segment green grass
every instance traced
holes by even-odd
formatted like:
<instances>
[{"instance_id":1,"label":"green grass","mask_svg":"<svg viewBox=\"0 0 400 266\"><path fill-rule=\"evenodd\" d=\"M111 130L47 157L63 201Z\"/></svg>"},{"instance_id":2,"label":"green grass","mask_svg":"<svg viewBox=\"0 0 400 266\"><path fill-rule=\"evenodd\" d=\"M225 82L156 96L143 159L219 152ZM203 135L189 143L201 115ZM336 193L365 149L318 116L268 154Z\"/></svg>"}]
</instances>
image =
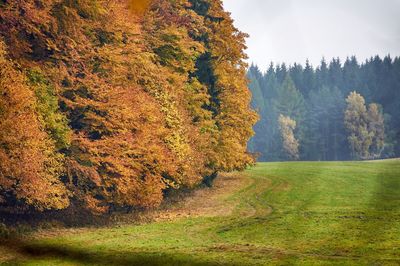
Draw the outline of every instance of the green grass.
<instances>
[{"instance_id":1,"label":"green grass","mask_svg":"<svg viewBox=\"0 0 400 266\"><path fill-rule=\"evenodd\" d=\"M244 173L238 173L247 182L242 182L241 188L220 197L221 203L218 208L236 206L227 216L208 217L207 215L173 219L172 221L161 221L147 224L98 229L83 229L60 233L53 236L42 236L12 244L3 245L9 254L16 254L3 263L14 265L192 265L263 265L267 264L282 265L400 265L400 160L388 160L375 162L325 162L262 163Z\"/></svg>"}]
</instances>

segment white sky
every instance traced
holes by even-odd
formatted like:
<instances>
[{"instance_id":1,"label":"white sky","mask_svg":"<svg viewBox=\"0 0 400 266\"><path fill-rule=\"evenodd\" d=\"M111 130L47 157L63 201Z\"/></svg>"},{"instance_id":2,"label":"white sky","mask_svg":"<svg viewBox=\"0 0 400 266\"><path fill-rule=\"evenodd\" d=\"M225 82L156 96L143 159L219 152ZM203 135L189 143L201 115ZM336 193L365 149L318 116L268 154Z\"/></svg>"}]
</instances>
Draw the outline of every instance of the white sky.
<instances>
[{"instance_id":1,"label":"white sky","mask_svg":"<svg viewBox=\"0 0 400 266\"><path fill-rule=\"evenodd\" d=\"M223 0L225 9L232 13L236 27L251 35L247 41L249 61L258 64L261 69L265 70L270 62L292 64L296 62L305 64L307 57L314 66L318 65L323 55L328 61L333 57L340 57L343 61L347 56L356 55L360 62L376 54L383 56L390 54L394 57L400 55L400 0Z\"/></svg>"}]
</instances>

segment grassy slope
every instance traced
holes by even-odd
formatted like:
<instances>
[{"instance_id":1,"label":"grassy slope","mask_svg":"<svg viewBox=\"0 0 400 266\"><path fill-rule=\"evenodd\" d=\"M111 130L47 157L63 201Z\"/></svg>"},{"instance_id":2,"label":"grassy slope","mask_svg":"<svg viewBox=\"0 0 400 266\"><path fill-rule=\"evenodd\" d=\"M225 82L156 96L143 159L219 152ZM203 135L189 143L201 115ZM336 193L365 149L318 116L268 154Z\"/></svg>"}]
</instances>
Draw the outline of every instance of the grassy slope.
<instances>
[{"instance_id":1,"label":"grassy slope","mask_svg":"<svg viewBox=\"0 0 400 266\"><path fill-rule=\"evenodd\" d=\"M16 243L14 248L10 243L0 248L7 249L9 264L40 265L74 265L78 264L101 265L197 265L208 264L229 265L266 264L270 263L279 264L325 265L329 264L346 265L353 264L400 265L400 160L374 162L310 163L272 163L260 164L233 181L235 189L226 187L229 182L221 183L214 194L198 195L175 209L176 213L182 212L182 218L172 215L149 224L99 229L83 229L39 236L34 240ZM226 182L232 177L223 177Z\"/></svg>"}]
</instances>

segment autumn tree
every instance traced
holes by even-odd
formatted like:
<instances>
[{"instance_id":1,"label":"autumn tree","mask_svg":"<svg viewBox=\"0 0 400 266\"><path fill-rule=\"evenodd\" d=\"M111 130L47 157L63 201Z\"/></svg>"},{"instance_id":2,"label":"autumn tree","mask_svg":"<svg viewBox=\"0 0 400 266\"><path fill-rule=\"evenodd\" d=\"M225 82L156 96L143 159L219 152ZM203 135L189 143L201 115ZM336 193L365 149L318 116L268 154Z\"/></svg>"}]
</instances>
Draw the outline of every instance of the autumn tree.
<instances>
[{"instance_id":1,"label":"autumn tree","mask_svg":"<svg viewBox=\"0 0 400 266\"><path fill-rule=\"evenodd\" d=\"M183 158L188 157L190 147L182 125L183 121L171 92L173 77L164 66L153 64L156 54L145 46L139 45L134 41L140 31L135 20L118 20L119 16L126 17L133 16L124 4L116 3L107 7L105 14L98 15L102 22L102 36L109 36L100 43L98 38L92 39L85 35L85 28L71 35L80 46L74 47L71 52L80 48L85 57L84 61L88 63L64 73L64 77L60 82L62 86L62 103L70 121L70 125L75 133L73 137L67 164L68 186L78 201L88 208L96 212L104 212L117 207L150 207L158 205L162 200L165 188L178 188L183 184L194 184L200 179L198 175L196 180L186 181L193 177L192 168L182 164ZM97 20L78 17L81 23L96 30ZM141 44L147 44L146 35L142 33ZM155 23L154 19L148 23ZM89 47L84 43L91 43ZM151 43L150 48L156 45Z\"/></svg>"},{"instance_id":2,"label":"autumn tree","mask_svg":"<svg viewBox=\"0 0 400 266\"><path fill-rule=\"evenodd\" d=\"M200 83L207 87L211 102L204 107L212 112L216 127L212 133L210 151L207 157L207 167L215 171L225 171L240 170L253 163L255 159L247 151L247 141L253 134L252 127L257 119L255 112L250 107L251 95L247 87L245 56L244 52L246 35L234 27L232 18L223 8L221 1L201 0L203 1L190 1L193 10L202 17L207 31L196 35L195 39L201 42L207 49L197 60L196 64L197 70L195 74Z\"/></svg>"},{"instance_id":3,"label":"autumn tree","mask_svg":"<svg viewBox=\"0 0 400 266\"><path fill-rule=\"evenodd\" d=\"M56 202L59 196L68 202L67 194L74 204L98 213L123 208L158 206L166 190L196 186L204 180L214 178L219 171L230 171L243 169L254 162L253 156L247 152L247 141L253 134L252 127L257 117L250 107L250 93L247 87L244 41L245 35L236 29L228 13L223 10L221 1L154 0L150 1L49 0L45 1L28 0L24 1L8 1L1 4L0 21L0 36L5 39L5 47L11 47L9 56L20 66L19 75L31 95L16 102L32 106L26 120L37 122L38 138L36 151L46 146L53 163L59 163L58 173L48 162L40 171L51 173L47 178L52 178L56 195L47 197L49 201ZM18 164L13 161L7 164L10 168L8 176L15 171ZM30 164L25 160L20 168L27 169ZM32 192L38 186L32 183ZM61 188L69 192L61 194ZM40 160L47 162L47 157Z\"/></svg>"},{"instance_id":4,"label":"autumn tree","mask_svg":"<svg viewBox=\"0 0 400 266\"><path fill-rule=\"evenodd\" d=\"M384 117L381 110L380 110L378 105L374 103L373 103L369 105L368 110L368 129L369 131L372 136L372 143L370 149L370 157L373 158L380 158L382 152L385 144L385 130Z\"/></svg>"},{"instance_id":5,"label":"autumn tree","mask_svg":"<svg viewBox=\"0 0 400 266\"><path fill-rule=\"evenodd\" d=\"M287 156L290 160L298 160L299 158L299 143L297 139L295 138L294 131L296 128L296 121L287 116L285 116L281 114L279 117L279 126L281 134L281 136L283 144L283 149Z\"/></svg>"},{"instance_id":6,"label":"autumn tree","mask_svg":"<svg viewBox=\"0 0 400 266\"><path fill-rule=\"evenodd\" d=\"M37 111L46 131L54 141L58 150L65 150L70 146L71 132L70 128L68 126L68 121L65 115L61 113L58 103L58 97L56 93L55 88L47 78L43 74L39 68L32 68L27 73L28 83L33 88L37 101Z\"/></svg>"},{"instance_id":7,"label":"autumn tree","mask_svg":"<svg viewBox=\"0 0 400 266\"><path fill-rule=\"evenodd\" d=\"M370 148L373 143L375 138L375 149L381 145L380 129L382 120L376 106L372 103L370 113L366 108L364 99L360 94L353 92L346 98L347 108L345 112L345 122L346 128L349 134L348 140L352 151L353 158L360 159L366 159L370 158ZM374 137L377 133L377 138ZM370 120L371 117L374 121Z\"/></svg>"},{"instance_id":8,"label":"autumn tree","mask_svg":"<svg viewBox=\"0 0 400 266\"><path fill-rule=\"evenodd\" d=\"M0 42L0 193L0 203L16 206L31 206L38 210L53 209L62 209L69 205L68 193L59 178L63 168L61 156L55 152L55 142L44 132L44 126L37 112L38 105L33 89L27 85L28 81L14 63L7 58L4 42Z\"/></svg>"}]
</instances>

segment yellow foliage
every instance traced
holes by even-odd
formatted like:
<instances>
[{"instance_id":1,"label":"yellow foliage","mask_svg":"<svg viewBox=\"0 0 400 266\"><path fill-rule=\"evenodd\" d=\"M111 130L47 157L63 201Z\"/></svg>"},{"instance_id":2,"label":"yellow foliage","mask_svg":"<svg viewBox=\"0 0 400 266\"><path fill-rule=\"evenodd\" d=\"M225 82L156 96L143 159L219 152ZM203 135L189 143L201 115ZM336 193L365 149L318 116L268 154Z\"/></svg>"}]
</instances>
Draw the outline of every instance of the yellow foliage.
<instances>
[{"instance_id":1,"label":"yellow foliage","mask_svg":"<svg viewBox=\"0 0 400 266\"><path fill-rule=\"evenodd\" d=\"M62 156L56 153L54 142L49 137L43 129L36 111L36 106L35 97L32 90L27 86L27 82L22 73L15 69L15 65L9 60L5 58L5 52L4 43L0 41L0 192L4 195L8 195L7 201L19 200L25 202L26 205L32 206L39 210L52 209L62 209L68 206L69 202L66 189L59 179L62 168Z\"/></svg>"},{"instance_id":2,"label":"yellow foliage","mask_svg":"<svg viewBox=\"0 0 400 266\"><path fill-rule=\"evenodd\" d=\"M58 202L57 208L66 207L65 188L58 179L60 168L58 157L65 156L66 164L64 183L76 201L94 212L105 212L111 208L132 206L149 207L161 204L164 190L171 188L192 187L200 183L205 176L216 176L217 171L230 171L243 169L254 162L253 156L246 151L247 140L253 135L252 127L257 118L249 105L251 96L247 86L244 41L246 35L235 29L228 13L223 10L221 1L205 0L210 6L208 15L199 13L185 0L104 1L98 0L50 0L40 5L34 0L6 2L0 16L4 26L0 28L0 36L6 40L7 46L16 49L10 56L24 68L31 68L39 65L45 81L32 77L40 93L40 108L36 108L32 92L22 85L17 87L20 92L15 101L27 110L18 126L4 124L0 126L34 142L28 145L38 157L37 168L43 178L51 181L52 194L48 198L49 202ZM63 125L68 125L71 133L65 145L60 145L57 153L45 129L57 136L64 134ZM9 175L15 175L18 168L27 170L30 165L27 159L20 164L14 160L7 162ZM20 125L35 131L35 137L22 135ZM0 187L11 186L8 179L2 177ZM12 139L17 155L21 152L16 139ZM11 108L1 106L0 112L16 112ZM22 181L30 176L27 171L18 175ZM18 198L34 198L18 192ZM58 104L63 114L56 116ZM38 119L34 110L39 110L42 118ZM20 77L15 84L22 84L24 79ZM45 181L43 193L48 193ZM39 183L30 183L34 189ZM61 117L68 117L65 124ZM41 206L49 207L44 201Z\"/></svg>"},{"instance_id":3,"label":"yellow foliage","mask_svg":"<svg viewBox=\"0 0 400 266\"><path fill-rule=\"evenodd\" d=\"M298 160L299 158L299 143L297 139L295 138L294 131L296 128L296 121L287 116L280 114L279 119L279 127L281 132L281 136L283 141L283 149L290 159Z\"/></svg>"}]
</instances>

